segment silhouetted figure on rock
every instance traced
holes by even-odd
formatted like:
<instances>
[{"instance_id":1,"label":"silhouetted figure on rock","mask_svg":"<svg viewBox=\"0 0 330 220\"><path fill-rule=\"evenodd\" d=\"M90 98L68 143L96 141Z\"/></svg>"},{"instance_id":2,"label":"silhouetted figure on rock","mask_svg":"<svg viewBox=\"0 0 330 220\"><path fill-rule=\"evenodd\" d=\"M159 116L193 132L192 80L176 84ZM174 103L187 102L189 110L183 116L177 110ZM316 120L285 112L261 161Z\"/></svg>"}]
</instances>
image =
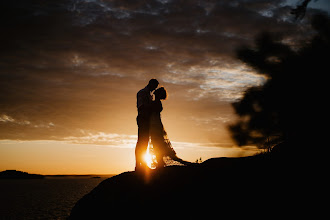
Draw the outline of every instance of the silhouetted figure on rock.
<instances>
[{"instance_id":1,"label":"silhouetted figure on rock","mask_svg":"<svg viewBox=\"0 0 330 220\"><path fill-rule=\"evenodd\" d=\"M150 119L152 104L152 99L151 92L155 90L158 86L159 82L155 79L151 79L146 87L140 90L137 94L137 103L138 115L136 121L137 119L138 131L138 140L136 146L135 152L136 164L135 170L138 171L142 169L143 170L147 167L146 163L144 160L144 156L147 150L150 135L149 134L149 129Z\"/></svg>"},{"instance_id":2,"label":"silhouetted figure on rock","mask_svg":"<svg viewBox=\"0 0 330 220\"><path fill-rule=\"evenodd\" d=\"M167 93L164 87L160 87L159 89L155 90L158 87L159 83L156 79L151 79L146 87L137 93L137 102L138 114L137 118L138 130L138 140L136 146L135 152L136 160L136 164L135 171L142 171L148 168L144 157L147 152L149 140L151 136L151 143L149 151L151 155L150 162L152 162L152 165L158 168L173 164L182 165L187 165L191 163L186 161L185 161L178 157L172 147L162 123L160 113L163 109L161 100L165 100L167 97ZM153 101L151 93L154 89L155 100Z\"/></svg>"},{"instance_id":3,"label":"silhouetted figure on rock","mask_svg":"<svg viewBox=\"0 0 330 220\"><path fill-rule=\"evenodd\" d=\"M178 157L175 152L171 145L171 143L168 138L167 134L162 123L161 117L160 113L163 109L161 100L166 100L167 96L167 92L163 86L154 91L155 99L152 103L152 110L150 120L150 127L151 143L150 152L152 156L155 155L155 159L152 161L157 168L163 167L167 165L176 164L187 165L191 163L186 161L185 161Z\"/></svg>"}]
</instances>

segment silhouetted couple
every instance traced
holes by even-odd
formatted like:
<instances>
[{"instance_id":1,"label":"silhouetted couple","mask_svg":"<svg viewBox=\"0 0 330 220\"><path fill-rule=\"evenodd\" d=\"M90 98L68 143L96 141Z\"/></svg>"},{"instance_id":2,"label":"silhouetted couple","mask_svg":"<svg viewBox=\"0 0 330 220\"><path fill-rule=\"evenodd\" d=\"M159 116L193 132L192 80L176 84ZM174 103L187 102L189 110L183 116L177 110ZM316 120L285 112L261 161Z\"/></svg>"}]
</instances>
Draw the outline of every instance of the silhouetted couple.
<instances>
[{"instance_id":1,"label":"silhouetted couple","mask_svg":"<svg viewBox=\"0 0 330 220\"><path fill-rule=\"evenodd\" d=\"M164 87L157 88L160 83L155 79L151 79L146 87L140 90L137 94L137 104L138 114L137 118L138 132L138 139L135 150L136 164L135 170L138 171L147 169L147 164L144 157L147 152L148 147L149 139L151 139L151 143L150 150L154 156L153 161L156 168L160 168L166 166L166 164L164 160L169 161L175 161L179 163L185 165L190 163L183 160L176 156L176 153L172 147L162 123L160 114L163 109L162 104L162 100L165 100L167 97L167 93ZM152 95L152 91L154 96L154 101Z\"/></svg>"}]
</instances>

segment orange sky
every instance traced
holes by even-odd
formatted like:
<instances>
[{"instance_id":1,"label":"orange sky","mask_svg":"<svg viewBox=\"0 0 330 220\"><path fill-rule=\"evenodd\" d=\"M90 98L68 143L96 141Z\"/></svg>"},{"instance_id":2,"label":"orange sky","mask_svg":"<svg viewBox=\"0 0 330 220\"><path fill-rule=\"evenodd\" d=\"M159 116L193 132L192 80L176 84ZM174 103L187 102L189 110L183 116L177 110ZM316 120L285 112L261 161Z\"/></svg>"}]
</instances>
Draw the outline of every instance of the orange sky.
<instances>
[{"instance_id":1,"label":"orange sky","mask_svg":"<svg viewBox=\"0 0 330 220\"><path fill-rule=\"evenodd\" d=\"M1 141L0 164L0 170L11 169L19 170L31 173L44 174L117 174L122 172L134 170L135 165L134 154L134 145L130 144L123 144L116 146L85 144L73 144L56 141L31 141L27 142L9 141ZM174 144L177 154L183 158L190 161L194 161L200 157L204 160L214 157L229 156L246 156L256 153L255 149L229 148L223 148L199 144L183 143L175 143Z\"/></svg>"}]
</instances>

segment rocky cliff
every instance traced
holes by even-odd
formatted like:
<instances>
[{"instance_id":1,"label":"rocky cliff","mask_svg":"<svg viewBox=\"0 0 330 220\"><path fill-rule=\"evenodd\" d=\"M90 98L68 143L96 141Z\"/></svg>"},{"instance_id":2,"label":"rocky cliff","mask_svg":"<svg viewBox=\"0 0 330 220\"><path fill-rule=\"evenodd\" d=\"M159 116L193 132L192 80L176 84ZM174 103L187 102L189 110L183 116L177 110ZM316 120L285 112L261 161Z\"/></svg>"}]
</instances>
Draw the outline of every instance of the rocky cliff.
<instances>
[{"instance_id":1,"label":"rocky cliff","mask_svg":"<svg viewBox=\"0 0 330 220\"><path fill-rule=\"evenodd\" d=\"M219 214L224 212L235 215L258 210L267 210L279 201L284 203L283 198L292 197L292 183L294 179L292 175L293 170L284 159L260 155L241 158L213 158L202 163L190 166L177 166L167 167L160 170L150 170L146 173L126 172L103 181L96 188L79 200L73 209L69 219L105 219L117 217L123 218L152 216L156 218L161 216L192 217Z\"/></svg>"}]
</instances>

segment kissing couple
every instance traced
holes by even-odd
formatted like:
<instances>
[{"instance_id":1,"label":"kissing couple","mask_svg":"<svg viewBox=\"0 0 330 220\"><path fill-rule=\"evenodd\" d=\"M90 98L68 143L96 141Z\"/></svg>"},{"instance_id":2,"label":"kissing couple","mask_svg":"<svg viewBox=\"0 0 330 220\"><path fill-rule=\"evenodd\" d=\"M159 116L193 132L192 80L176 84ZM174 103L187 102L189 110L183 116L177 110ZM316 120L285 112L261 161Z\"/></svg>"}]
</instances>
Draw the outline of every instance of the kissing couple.
<instances>
[{"instance_id":1,"label":"kissing couple","mask_svg":"<svg viewBox=\"0 0 330 220\"><path fill-rule=\"evenodd\" d=\"M138 132L138 138L135 151L136 164L135 171L141 171L146 170L148 167L144 157L147 152L149 141L151 138L151 144L149 147L149 151L151 155L153 165L158 169L175 162L185 166L191 163L186 161L185 161L178 157L172 147L162 123L160 112L163 110L162 101L167 99L167 90L163 87L158 88L159 82L155 79L151 79L146 87L140 90L137 94L137 104L138 114L137 118Z\"/></svg>"}]
</instances>

